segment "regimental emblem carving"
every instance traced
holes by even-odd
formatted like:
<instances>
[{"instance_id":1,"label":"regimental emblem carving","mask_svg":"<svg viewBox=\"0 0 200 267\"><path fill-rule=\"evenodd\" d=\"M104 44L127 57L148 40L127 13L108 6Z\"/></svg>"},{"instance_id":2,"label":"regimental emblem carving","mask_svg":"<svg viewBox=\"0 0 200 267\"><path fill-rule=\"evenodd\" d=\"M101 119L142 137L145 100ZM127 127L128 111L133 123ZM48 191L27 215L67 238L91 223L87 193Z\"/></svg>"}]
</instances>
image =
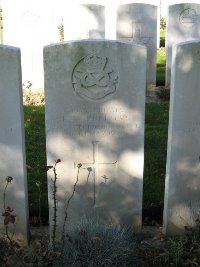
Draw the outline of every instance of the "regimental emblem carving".
<instances>
[{"instance_id":1,"label":"regimental emblem carving","mask_svg":"<svg viewBox=\"0 0 200 267\"><path fill-rule=\"evenodd\" d=\"M99 56L92 54L85 57L78 62L74 68L72 75L72 81L73 87L76 93L81 97L88 100L99 101L104 100L110 95L115 93L117 88L118 80L119 79L118 75L112 66L110 60L106 57Z\"/></svg>"},{"instance_id":2,"label":"regimental emblem carving","mask_svg":"<svg viewBox=\"0 0 200 267\"><path fill-rule=\"evenodd\" d=\"M195 9L188 8L184 10L180 13L179 19L180 23L184 25L182 26L188 27L186 28L190 28L192 27L197 23L198 17L197 13Z\"/></svg>"}]
</instances>

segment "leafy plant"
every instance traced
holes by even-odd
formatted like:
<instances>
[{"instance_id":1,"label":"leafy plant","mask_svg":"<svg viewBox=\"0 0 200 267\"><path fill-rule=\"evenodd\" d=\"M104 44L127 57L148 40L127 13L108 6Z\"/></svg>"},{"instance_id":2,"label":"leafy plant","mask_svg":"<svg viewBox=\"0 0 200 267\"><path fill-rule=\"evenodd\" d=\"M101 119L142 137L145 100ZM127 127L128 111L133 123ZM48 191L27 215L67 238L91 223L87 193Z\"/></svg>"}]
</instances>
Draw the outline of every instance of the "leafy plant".
<instances>
[{"instance_id":1,"label":"leafy plant","mask_svg":"<svg viewBox=\"0 0 200 267\"><path fill-rule=\"evenodd\" d=\"M128 266L137 266L138 259L137 258L136 242L131 238L132 234L131 230L127 228L121 228L101 221L101 219L96 214L92 214L88 217L84 216L81 221L69 229L67 234L63 250L63 253L61 258L56 261L55 267L75 266L96 267L121 266L119 267Z\"/></svg>"},{"instance_id":2,"label":"leafy plant","mask_svg":"<svg viewBox=\"0 0 200 267\"><path fill-rule=\"evenodd\" d=\"M160 20L160 29L165 30L166 28L166 20L163 16Z\"/></svg>"},{"instance_id":3,"label":"leafy plant","mask_svg":"<svg viewBox=\"0 0 200 267\"><path fill-rule=\"evenodd\" d=\"M54 161L54 165L50 165L46 167L46 169L47 171L51 169L52 169L54 174L54 178L52 179L52 183L53 183L52 187L53 203L54 203L53 210L53 221L52 238L52 245L53 253L56 254L56 243L55 238L56 238L57 220L57 200L56 196L57 190L57 172L56 168L57 164L61 162L61 161L62 160L58 159Z\"/></svg>"},{"instance_id":4,"label":"leafy plant","mask_svg":"<svg viewBox=\"0 0 200 267\"><path fill-rule=\"evenodd\" d=\"M4 194L3 203L4 213L3 211L2 216L4 216L4 223L6 236L7 238L10 242L12 245L12 240L14 233L14 231L10 237L8 227L10 223L13 224L15 223L15 219L16 215L13 214L13 210L14 211L11 207L6 205L6 193L8 185L12 183L13 177L9 176L7 176L6 179L6 184L4 190Z\"/></svg>"},{"instance_id":5,"label":"leafy plant","mask_svg":"<svg viewBox=\"0 0 200 267\"><path fill-rule=\"evenodd\" d=\"M61 24L57 26L59 27L57 27L59 32L59 39L62 43L64 40L64 29L63 18L60 23Z\"/></svg>"}]
</instances>

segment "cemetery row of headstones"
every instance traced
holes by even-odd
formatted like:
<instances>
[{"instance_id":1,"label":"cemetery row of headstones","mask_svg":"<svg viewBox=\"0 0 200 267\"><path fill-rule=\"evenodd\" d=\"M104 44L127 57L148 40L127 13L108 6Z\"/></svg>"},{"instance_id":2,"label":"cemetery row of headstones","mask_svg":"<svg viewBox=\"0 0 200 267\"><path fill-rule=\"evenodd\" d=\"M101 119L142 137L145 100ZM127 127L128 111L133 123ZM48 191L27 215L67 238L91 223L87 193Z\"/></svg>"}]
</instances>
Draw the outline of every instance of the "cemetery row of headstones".
<instances>
[{"instance_id":1,"label":"cemetery row of headstones","mask_svg":"<svg viewBox=\"0 0 200 267\"><path fill-rule=\"evenodd\" d=\"M23 78L23 82L30 80L35 88L43 88L42 47L59 41L58 26L63 23L64 41L80 39L117 39L139 44L146 45L148 48L147 56L148 60L147 67L147 84L156 84L156 59L157 37L157 6L139 3L133 3L124 5L120 5L115 12L115 8L110 9L110 14L105 18L107 11L103 5L91 4L69 5L64 13L53 8L49 5L39 3L39 5L27 3L20 6L21 2L5 1L3 8L4 30L4 43L21 48L22 58ZM64 14L58 19L57 17L59 13ZM12 35L14 31L16 34Z\"/></svg>"},{"instance_id":2,"label":"cemetery row of headstones","mask_svg":"<svg viewBox=\"0 0 200 267\"><path fill-rule=\"evenodd\" d=\"M46 135L47 164L51 165L55 159L61 159L57 173L59 178L57 182L57 226L56 237L60 238L66 205L66 196L70 196L76 182L78 163L82 164L73 198L68 208L68 224L72 225L85 215L91 215L92 211L98 214L102 220L120 225L127 224L131 225L137 233L141 230L144 152L144 141L146 65L147 57L146 48L119 41L93 40L82 40L46 46L44 52ZM193 227L198 218L200 185L199 178L200 166L199 162L200 128L199 116L200 86L200 40L178 44L173 51L169 129L164 211L164 233L169 234L175 234L183 232L185 226ZM21 243L28 243L28 211L24 140L23 116L21 82L20 55L20 50L12 47L0 46L0 53L0 124L0 167L1 173L0 196L0 206L4 208L10 207L10 212L14 211L17 215L14 231L14 238ZM48 172L50 227L52 233L54 211L54 204L52 198L52 188L53 172ZM14 177L13 181L7 188L5 197L6 176ZM5 230L2 215L0 221L0 227L1 235Z\"/></svg>"},{"instance_id":3,"label":"cemetery row of headstones","mask_svg":"<svg viewBox=\"0 0 200 267\"><path fill-rule=\"evenodd\" d=\"M38 0L32 1L19 1L15 2L8 0L3 2L2 6L3 10L3 23L4 29L3 34L4 44L21 48L22 65L23 73L22 79L24 84L31 80L32 85L32 89L44 88L43 79L43 70L42 65L43 58L42 53L42 47L59 41L59 31L66 41L80 39L106 39L117 39L147 46L147 86L156 83L156 63L157 31L159 31L158 21L159 9L154 0L153 4L141 3L133 3L105 5L106 4L73 4L67 5L62 1L53 6L50 0L47 4L44 0L42 3ZM200 5L197 3L183 3L177 4L169 5L167 18L166 41L167 56L166 77L166 86L170 85L172 47L174 43L200 38Z\"/></svg>"}]
</instances>

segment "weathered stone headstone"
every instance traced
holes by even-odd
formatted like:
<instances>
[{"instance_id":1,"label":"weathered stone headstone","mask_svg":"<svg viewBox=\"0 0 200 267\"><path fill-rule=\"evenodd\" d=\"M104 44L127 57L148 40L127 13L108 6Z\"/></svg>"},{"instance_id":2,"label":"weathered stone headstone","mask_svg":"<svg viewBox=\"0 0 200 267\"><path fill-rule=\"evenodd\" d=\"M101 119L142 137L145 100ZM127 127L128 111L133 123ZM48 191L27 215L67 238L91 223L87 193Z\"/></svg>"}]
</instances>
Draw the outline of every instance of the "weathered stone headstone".
<instances>
[{"instance_id":1,"label":"weathered stone headstone","mask_svg":"<svg viewBox=\"0 0 200 267\"><path fill-rule=\"evenodd\" d=\"M57 230L61 232L66 204L73 191L76 180L78 162L82 164L79 177L74 196L70 203L68 211L68 224L73 224L83 215L95 210L99 213L102 219L120 224L127 223L134 227L136 231L140 231L141 223L142 199L143 171L144 145L144 118L146 75L146 48L118 41L82 40L44 47L45 94L46 98L46 126L47 148L47 160L49 166L58 158L62 160L57 167L58 178L57 183L57 221L58 225ZM52 187L53 171L49 169L48 173L50 216L51 234L53 225L54 204L52 198Z\"/></svg>"},{"instance_id":2,"label":"weathered stone headstone","mask_svg":"<svg viewBox=\"0 0 200 267\"><path fill-rule=\"evenodd\" d=\"M0 6L0 44L3 44L3 17L1 4Z\"/></svg>"},{"instance_id":3,"label":"weathered stone headstone","mask_svg":"<svg viewBox=\"0 0 200 267\"><path fill-rule=\"evenodd\" d=\"M64 26L65 34L65 40L86 39L94 39L105 38L105 7L101 5L93 4L78 4L80 5L71 6L65 14L64 17L64 22L65 28Z\"/></svg>"},{"instance_id":4,"label":"weathered stone headstone","mask_svg":"<svg viewBox=\"0 0 200 267\"><path fill-rule=\"evenodd\" d=\"M7 0L4 1L2 6L3 10L4 28L4 44L19 47L21 50L22 74L22 81L26 84L28 80L33 84L32 89L44 88L43 81L43 46L51 43L52 41L53 30L52 29L52 10L50 1L41 1L37 0L33 1L21 0L17 1Z\"/></svg>"},{"instance_id":5,"label":"weathered stone headstone","mask_svg":"<svg viewBox=\"0 0 200 267\"><path fill-rule=\"evenodd\" d=\"M22 96L21 73L20 50L16 48L0 45L0 126L0 173L1 179L0 188L0 201L1 213L4 213L5 208L8 206L15 211L11 213L16 215L16 221L13 227L12 222L8 226L8 233L11 238L14 231L13 239L17 241L22 245L26 245L28 241L28 210L27 187L27 181L25 159L24 129ZM0 216L0 234L1 236L5 235L5 231L4 222L5 216ZM8 184L5 196L6 179L7 175L13 177L13 182Z\"/></svg>"},{"instance_id":6,"label":"weathered stone headstone","mask_svg":"<svg viewBox=\"0 0 200 267\"><path fill-rule=\"evenodd\" d=\"M132 43L144 45L147 47L147 84L156 84L156 64L157 42L157 7L153 5L143 4L137 3L133 3L129 4L122 5L118 7L117 16L117 39L128 41Z\"/></svg>"},{"instance_id":7,"label":"weathered stone headstone","mask_svg":"<svg viewBox=\"0 0 200 267\"><path fill-rule=\"evenodd\" d=\"M184 231L185 227L194 227L198 218L199 220L200 190L200 181L199 177L200 171L200 121L199 117L200 111L200 77L199 73L200 69L200 41L180 43L173 49L172 68L171 91L168 142L167 168L166 173L165 201L164 212L164 231L168 234L178 234Z\"/></svg>"},{"instance_id":8,"label":"weathered stone headstone","mask_svg":"<svg viewBox=\"0 0 200 267\"><path fill-rule=\"evenodd\" d=\"M168 8L167 26L166 31L166 56L167 54L166 63L166 86L170 86L171 72L172 50L172 46L177 43L196 39L200 39L200 4L191 3L183 4L184 3L180 4L170 5Z\"/></svg>"}]
</instances>

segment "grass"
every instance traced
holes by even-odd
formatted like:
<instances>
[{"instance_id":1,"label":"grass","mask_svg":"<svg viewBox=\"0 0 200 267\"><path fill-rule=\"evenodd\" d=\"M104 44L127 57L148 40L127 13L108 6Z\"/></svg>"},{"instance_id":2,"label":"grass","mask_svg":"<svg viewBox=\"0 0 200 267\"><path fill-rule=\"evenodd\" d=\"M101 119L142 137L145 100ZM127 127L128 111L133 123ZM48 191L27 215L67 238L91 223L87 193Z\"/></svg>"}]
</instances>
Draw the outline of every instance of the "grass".
<instances>
[{"instance_id":1,"label":"grass","mask_svg":"<svg viewBox=\"0 0 200 267\"><path fill-rule=\"evenodd\" d=\"M26 161L28 166L27 170L28 176L28 185L29 201L30 217L33 224L38 223L39 207L39 189L42 189L41 200L41 208L42 212L41 216L44 223L47 222L48 216L48 211L47 188L47 178L45 169L46 163L46 155L45 132L45 111L44 106L25 106L24 109L25 133L26 143Z\"/></svg>"},{"instance_id":2,"label":"grass","mask_svg":"<svg viewBox=\"0 0 200 267\"><path fill-rule=\"evenodd\" d=\"M162 30L161 28L160 33L160 47L165 47L165 30Z\"/></svg>"},{"instance_id":3,"label":"grass","mask_svg":"<svg viewBox=\"0 0 200 267\"><path fill-rule=\"evenodd\" d=\"M156 217L157 219L162 220L162 212L164 196L165 167L166 165L167 141L168 122L168 118L169 102L163 103L150 103L146 104L146 112L145 135L145 140L144 179L144 189L143 208L145 212L146 216L152 217Z\"/></svg>"},{"instance_id":4,"label":"grass","mask_svg":"<svg viewBox=\"0 0 200 267\"><path fill-rule=\"evenodd\" d=\"M145 157L144 180L144 209L152 212L153 209L157 209L159 214L163 205L164 183L166 158L168 117L168 103L149 103L146 105L145 144ZM38 201L39 192L37 184L41 181L41 189L42 193L41 202L41 215L44 224L48 219L47 183L46 172L44 171L46 164L45 139L44 106L24 106L25 116L25 130L26 138L27 160L27 165L31 167L28 170L28 182L29 198L30 216L33 223L37 223L39 200Z\"/></svg>"},{"instance_id":5,"label":"grass","mask_svg":"<svg viewBox=\"0 0 200 267\"><path fill-rule=\"evenodd\" d=\"M162 30L160 32L160 47L162 47L157 50L157 76L156 80L157 85L164 85L165 83L165 74L166 58L165 45L165 32L166 31Z\"/></svg>"},{"instance_id":6,"label":"grass","mask_svg":"<svg viewBox=\"0 0 200 267\"><path fill-rule=\"evenodd\" d=\"M166 59L166 54L165 49L161 49L163 48L157 50L157 68L156 81L157 85L164 85L165 83L165 75Z\"/></svg>"}]
</instances>

